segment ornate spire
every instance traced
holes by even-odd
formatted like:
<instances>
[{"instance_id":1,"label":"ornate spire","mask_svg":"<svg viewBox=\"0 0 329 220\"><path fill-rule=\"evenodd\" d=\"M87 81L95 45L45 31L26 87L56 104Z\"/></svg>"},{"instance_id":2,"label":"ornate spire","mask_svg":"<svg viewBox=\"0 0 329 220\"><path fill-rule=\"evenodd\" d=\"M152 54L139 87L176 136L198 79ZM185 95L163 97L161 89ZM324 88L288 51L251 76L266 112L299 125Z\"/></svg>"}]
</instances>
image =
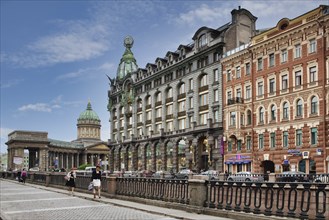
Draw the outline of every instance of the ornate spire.
<instances>
[{"instance_id":1,"label":"ornate spire","mask_svg":"<svg viewBox=\"0 0 329 220\"><path fill-rule=\"evenodd\" d=\"M130 73L135 71L139 68L138 67L136 63L136 60L131 50L132 47L134 42L133 38L131 36L127 36L124 40L124 45L126 48L124 53L120 61L120 63L117 71L117 75L118 79L122 79L126 76L130 74Z\"/></svg>"}]
</instances>

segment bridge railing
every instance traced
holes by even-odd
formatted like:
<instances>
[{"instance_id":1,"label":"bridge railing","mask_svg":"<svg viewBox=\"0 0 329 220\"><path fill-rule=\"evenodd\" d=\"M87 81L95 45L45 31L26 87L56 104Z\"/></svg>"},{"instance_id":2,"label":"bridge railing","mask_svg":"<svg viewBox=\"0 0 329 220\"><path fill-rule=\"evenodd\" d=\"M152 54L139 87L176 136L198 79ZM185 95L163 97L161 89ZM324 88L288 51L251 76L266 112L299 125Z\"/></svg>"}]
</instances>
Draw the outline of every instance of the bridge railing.
<instances>
[{"instance_id":1,"label":"bridge railing","mask_svg":"<svg viewBox=\"0 0 329 220\"><path fill-rule=\"evenodd\" d=\"M191 205L204 210L224 211L228 210L272 216L287 217L305 219L329 219L329 183L305 182L279 182L271 181L271 176L269 182L254 182L214 180L209 181L204 179L206 177L196 175L191 179L186 180L158 178L132 177L118 177L114 175L102 177L102 191L113 197L122 196L162 201L171 203ZM27 177L27 182L34 184L39 184L54 187L65 187L65 177L66 173L56 173L38 172L36 173L29 173ZM78 175L76 179L76 188L82 190L86 191L91 180L91 176ZM0 172L1 177L15 180L18 174L14 172ZM328 176L323 175L324 179Z\"/></svg>"}]
</instances>

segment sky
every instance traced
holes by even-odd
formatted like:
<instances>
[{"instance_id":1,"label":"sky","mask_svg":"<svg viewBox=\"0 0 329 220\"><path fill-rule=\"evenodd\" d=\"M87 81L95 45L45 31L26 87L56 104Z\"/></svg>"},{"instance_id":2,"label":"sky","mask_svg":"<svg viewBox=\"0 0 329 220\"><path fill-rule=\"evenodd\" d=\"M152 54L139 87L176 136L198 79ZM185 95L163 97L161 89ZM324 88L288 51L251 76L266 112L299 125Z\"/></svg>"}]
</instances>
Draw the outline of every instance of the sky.
<instances>
[{"instance_id":1,"label":"sky","mask_svg":"<svg viewBox=\"0 0 329 220\"><path fill-rule=\"evenodd\" d=\"M110 116L107 110L109 82L106 75L115 78L118 65L124 51L123 40L128 34L134 38L134 44L132 50L137 61L138 67L143 68L149 63L154 63L157 57L163 58L168 51L176 51L179 45L191 43L193 35L200 27L205 26L215 29L231 21L231 16L230 12L240 6L250 11L254 16L258 17L256 24L257 29L274 27L280 19L285 18L293 19L323 4L328 5L328 1L316 0L245 1L223 0L202 1L192 0L132 0L128 1L122 0L93 1L81 0L36 1L0 0L1 7L0 46L1 81L0 110L1 118L0 124L1 144L0 153L7 153L7 146L8 134L15 130L48 131L48 138L69 141L77 139L77 120L79 116L86 108L89 101L101 120L102 128L101 139L106 142L110 136Z\"/></svg>"}]
</instances>

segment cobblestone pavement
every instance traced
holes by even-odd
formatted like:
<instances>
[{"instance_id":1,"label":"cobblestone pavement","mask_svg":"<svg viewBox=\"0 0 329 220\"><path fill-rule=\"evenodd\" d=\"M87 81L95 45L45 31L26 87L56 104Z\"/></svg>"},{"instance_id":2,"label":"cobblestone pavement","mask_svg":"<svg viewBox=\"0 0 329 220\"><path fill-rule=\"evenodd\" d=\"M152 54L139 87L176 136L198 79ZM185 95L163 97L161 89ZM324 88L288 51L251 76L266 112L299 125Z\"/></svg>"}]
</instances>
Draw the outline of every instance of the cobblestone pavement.
<instances>
[{"instance_id":1,"label":"cobblestone pavement","mask_svg":"<svg viewBox=\"0 0 329 220\"><path fill-rule=\"evenodd\" d=\"M0 216L2 220L28 220L32 219L49 220L56 220L60 219L71 220L100 219L131 220L146 219L159 220L188 219L209 220L228 220L228 219L214 216L200 215L183 211L163 208L125 201L106 198L92 200L90 194L76 192L75 196L71 196L66 190L56 189L49 187L38 186L30 184L24 184L11 181L0 180Z\"/></svg>"}]
</instances>

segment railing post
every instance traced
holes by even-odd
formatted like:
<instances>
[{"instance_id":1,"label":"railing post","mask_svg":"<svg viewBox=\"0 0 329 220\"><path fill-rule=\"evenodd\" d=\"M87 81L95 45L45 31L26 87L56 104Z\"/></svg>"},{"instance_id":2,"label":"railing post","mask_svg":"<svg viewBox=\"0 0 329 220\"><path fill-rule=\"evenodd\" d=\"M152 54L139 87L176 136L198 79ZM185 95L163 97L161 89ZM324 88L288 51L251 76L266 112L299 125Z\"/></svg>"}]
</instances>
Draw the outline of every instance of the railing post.
<instances>
[{"instance_id":1,"label":"railing post","mask_svg":"<svg viewBox=\"0 0 329 220\"><path fill-rule=\"evenodd\" d=\"M194 205L196 206L203 207L207 198L206 194L207 192L207 188L205 184L205 180L193 179L189 179L189 193L190 197L189 202L190 205Z\"/></svg>"},{"instance_id":2,"label":"railing post","mask_svg":"<svg viewBox=\"0 0 329 220\"><path fill-rule=\"evenodd\" d=\"M108 186L107 185L108 191L108 192L110 195L114 195L116 194L116 190L117 186L116 185L116 181L117 175L113 174L112 175L111 173L109 177L105 177L107 178L107 182Z\"/></svg>"},{"instance_id":3,"label":"railing post","mask_svg":"<svg viewBox=\"0 0 329 220\"><path fill-rule=\"evenodd\" d=\"M51 177L50 173L46 173L45 176L46 174L46 179L45 186L48 187L51 181Z\"/></svg>"}]
</instances>

